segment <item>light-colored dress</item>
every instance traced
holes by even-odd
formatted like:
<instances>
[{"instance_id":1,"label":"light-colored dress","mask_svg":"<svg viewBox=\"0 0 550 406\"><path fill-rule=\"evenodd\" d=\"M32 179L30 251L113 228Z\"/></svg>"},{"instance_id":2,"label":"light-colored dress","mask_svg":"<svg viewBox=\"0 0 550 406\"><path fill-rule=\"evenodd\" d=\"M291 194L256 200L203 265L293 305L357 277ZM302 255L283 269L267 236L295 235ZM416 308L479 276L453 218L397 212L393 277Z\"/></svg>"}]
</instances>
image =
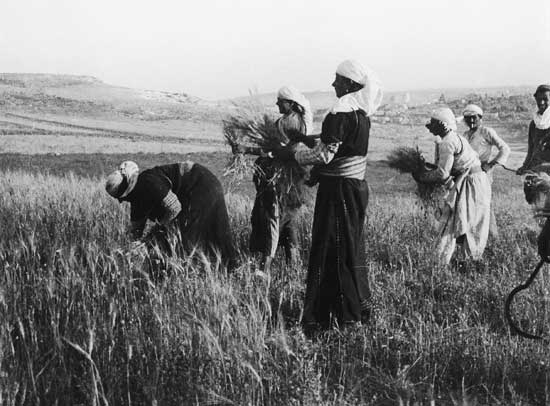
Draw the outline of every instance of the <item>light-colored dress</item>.
<instances>
[{"instance_id":1,"label":"light-colored dress","mask_svg":"<svg viewBox=\"0 0 550 406\"><path fill-rule=\"evenodd\" d=\"M486 246L489 232L490 216L491 189L489 180L486 173L481 170L479 156L465 139L452 130L436 144L437 148L436 158L437 168L423 175L422 181L431 182L445 182L448 186L447 192L441 203L440 227L439 228L440 238L437 249L439 260L444 264L448 264L456 247L457 238L464 238L463 247L466 254L474 259L480 259Z\"/></svg>"},{"instance_id":2,"label":"light-colored dress","mask_svg":"<svg viewBox=\"0 0 550 406\"><path fill-rule=\"evenodd\" d=\"M510 148L497 134L495 130L489 127L481 126L474 130L467 130L464 134L464 138L466 138L474 150L478 153L481 164L489 163L494 161L500 164L505 164L510 154ZM496 147L497 153L495 157L494 150ZM488 175L491 179L491 170Z\"/></svg>"},{"instance_id":3,"label":"light-colored dress","mask_svg":"<svg viewBox=\"0 0 550 406\"><path fill-rule=\"evenodd\" d=\"M463 134L474 150L478 153L481 164L485 164L493 162L503 165L506 163L510 154L510 148L497 134L495 130L489 127L481 126L474 130L468 130ZM498 228L493 208L491 208L490 227L490 234L496 238L498 235ZM493 181L493 170L489 168L487 175L491 184ZM497 152L495 156L494 152L495 148Z\"/></svg>"}]
</instances>

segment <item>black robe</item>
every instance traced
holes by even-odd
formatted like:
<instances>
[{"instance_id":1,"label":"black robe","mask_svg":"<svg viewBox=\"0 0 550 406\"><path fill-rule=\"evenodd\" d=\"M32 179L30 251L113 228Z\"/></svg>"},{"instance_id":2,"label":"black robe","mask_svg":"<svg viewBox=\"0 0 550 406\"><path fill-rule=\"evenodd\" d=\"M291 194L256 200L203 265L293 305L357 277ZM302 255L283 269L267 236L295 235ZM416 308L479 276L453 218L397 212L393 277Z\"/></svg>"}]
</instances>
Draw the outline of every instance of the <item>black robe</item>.
<instances>
[{"instance_id":1,"label":"black robe","mask_svg":"<svg viewBox=\"0 0 550 406\"><path fill-rule=\"evenodd\" d=\"M368 186L365 180L349 178L321 176L316 199L312 232L312 242L308 270L306 296L302 323L306 329L317 325L327 329L334 320L340 325L365 320L368 316L370 293L367 277L365 254L364 224L368 199ZM334 158L327 166L335 165L334 159L341 157L366 156L368 147L370 120L363 111L328 114L322 125L321 141L326 144L342 142Z\"/></svg>"},{"instance_id":2,"label":"black robe","mask_svg":"<svg viewBox=\"0 0 550 406\"><path fill-rule=\"evenodd\" d=\"M550 129L545 130L536 128L534 121L531 121L528 132L528 149L526 157L522 166L523 170L531 170L536 169L537 166L550 163Z\"/></svg>"},{"instance_id":3,"label":"black robe","mask_svg":"<svg viewBox=\"0 0 550 406\"><path fill-rule=\"evenodd\" d=\"M131 203L131 221L143 221L144 219L157 220L164 215L161 203L170 190L179 198L182 208L175 221L180 231L185 250L198 247L210 252L218 251L225 262L234 266L236 259L236 251L229 225L229 218L224 198L223 188L216 176L205 167L196 163L188 170L184 170L184 163L159 166L146 170L139 174L137 182L134 188L125 199Z\"/></svg>"}]
</instances>

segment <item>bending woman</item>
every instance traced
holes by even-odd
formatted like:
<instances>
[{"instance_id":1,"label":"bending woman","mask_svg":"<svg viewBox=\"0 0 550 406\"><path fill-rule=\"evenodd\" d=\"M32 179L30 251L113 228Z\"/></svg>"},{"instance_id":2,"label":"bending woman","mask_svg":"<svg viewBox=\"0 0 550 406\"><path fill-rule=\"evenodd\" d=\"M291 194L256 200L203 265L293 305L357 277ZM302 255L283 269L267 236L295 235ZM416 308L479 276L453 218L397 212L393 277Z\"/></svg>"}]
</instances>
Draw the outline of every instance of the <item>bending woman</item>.
<instances>
[{"instance_id":1,"label":"bending woman","mask_svg":"<svg viewBox=\"0 0 550 406\"><path fill-rule=\"evenodd\" d=\"M303 185L306 173L305 169L297 164L284 166L258 147L237 146L233 152L260 155L255 162L253 180L256 190L256 195L251 217L252 230L250 237L250 250L254 253L260 253L262 257L262 267L267 273L279 245L284 247L287 263L295 264L298 258L298 245L296 225L296 219L299 209L303 203ZM307 133L312 128L312 116L308 100L296 89L290 86L281 88L278 92L277 105L282 116L277 120L276 125L281 137L285 140L288 148L295 150L300 142L308 142L312 139L305 138ZM282 177L280 172L284 172Z\"/></svg>"},{"instance_id":2,"label":"bending woman","mask_svg":"<svg viewBox=\"0 0 550 406\"><path fill-rule=\"evenodd\" d=\"M382 93L379 81L374 73L353 60L346 60L338 66L333 86L338 99L322 123L321 143L310 150L295 151L284 149L273 152L281 159L294 159L301 165L315 164L319 183L315 205L305 301L302 322L307 335L320 328L325 329L332 325L341 326L366 320L369 315L370 294L365 256L364 224L368 199L368 186L365 179L370 126L370 117L381 103Z\"/></svg>"},{"instance_id":3,"label":"bending woman","mask_svg":"<svg viewBox=\"0 0 550 406\"><path fill-rule=\"evenodd\" d=\"M433 135L440 137L442 141L437 142L436 159L437 168L414 176L419 182L445 184L448 188L441 212L440 240L437 249L440 262L444 264L449 264L458 242L466 255L476 260L481 258L487 243L490 221L491 186L488 176L482 169L478 155L463 136L457 134L457 128L455 116L449 108L441 108L433 111L430 122L426 126Z\"/></svg>"},{"instance_id":4,"label":"bending woman","mask_svg":"<svg viewBox=\"0 0 550 406\"><path fill-rule=\"evenodd\" d=\"M121 164L120 168L109 175L106 182L106 191L121 203L125 201L131 203L131 225L130 232L133 238L138 239L155 238L155 233L174 224L179 230L185 251L199 247L213 254L219 252L224 263L230 267L236 266L237 254L229 225L229 220L222 187L218 179L205 167L190 161L154 167L140 173L137 164L131 161L126 161ZM155 227L145 236L144 232L147 220L155 222Z\"/></svg>"}]
</instances>

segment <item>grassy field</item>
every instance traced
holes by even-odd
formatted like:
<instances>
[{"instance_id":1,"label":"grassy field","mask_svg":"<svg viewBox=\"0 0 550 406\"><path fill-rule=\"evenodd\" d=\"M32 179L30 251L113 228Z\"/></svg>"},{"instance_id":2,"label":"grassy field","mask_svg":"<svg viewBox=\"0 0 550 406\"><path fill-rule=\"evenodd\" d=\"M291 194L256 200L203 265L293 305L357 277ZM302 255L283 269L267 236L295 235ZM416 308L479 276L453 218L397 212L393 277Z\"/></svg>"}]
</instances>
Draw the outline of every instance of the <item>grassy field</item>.
<instances>
[{"instance_id":1,"label":"grassy field","mask_svg":"<svg viewBox=\"0 0 550 406\"><path fill-rule=\"evenodd\" d=\"M128 222L128 209L107 196L100 178L125 158L133 158L144 167L191 157L221 174L227 155L215 153L194 155L79 155L51 156L1 155L0 189L0 404L121 405L319 405L508 404L540 405L549 403L549 352L547 344L527 341L510 335L502 310L505 295L524 278L536 262L535 243L537 228L523 200L520 179L503 171L496 174L495 203L501 238L491 239L483 263L469 263L465 269L441 269L433 264L434 226L430 214L417 203L412 180L379 164L369 165L368 176L372 191L366 223L368 270L376 307L370 324L341 332L331 331L311 341L306 339L299 328L312 213L311 200L300 216L300 235L303 265L290 270L279 257L270 276L255 271L255 261L247 252L251 191L249 183L239 188L226 184L232 226L243 256L243 265L231 275L200 254L190 258L159 258L164 278L153 285L146 276L154 258L139 250L131 250L124 232ZM538 327L548 325L547 285L541 279L522 299L516 315Z\"/></svg>"},{"instance_id":2,"label":"grassy field","mask_svg":"<svg viewBox=\"0 0 550 406\"><path fill-rule=\"evenodd\" d=\"M233 101L207 102L185 94L128 89L105 84L95 78L70 76L1 74L0 79L0 279L0 405L509 405L550 405L550 351L547 344L511 336L502 311L507 292L525 279L537 261L535 246L539 228L524 201L521 178L499 168L495 174L494 203L501 236L491 238L483 262L467 262L464 268L443 269L434 264L435 222L431 212L416 199L413 179L389 169L382 161L395 146L416 145L431 159L434 141L422 125L430 109L443 90L410 93L412 109L394 117L392 105L374 119L369 148L368 179L371 191L365 230L369 277L376 305L370 323L340 332L332 330L314 340L305 339L298 324L301 316L315 190L311 188L299 222L302 264L290 269L279 256L269 276L257 271L257 261L248 254L249 219L254 191L250 179L240 182L222 176L229 156L222 137L221 120ZM130 210L105 194L102 178L128 158L137 162L141 168L188 159L207 165L224 183L233 231L242 255L242 265L230 275L213 260L199 254L171 258L133 248L125 235ZM486 120L513 148L509 166L518 167L525 155L528 111L514 113L517 105L531 102L530 95L516 100L489 88L482 100L490 109L503 103L516 115ZM549 279L544 270L531 289L518 297L513 314L525 329L550 333ZM334 96L329 92L309 93L319 129L322 113ZM444 91L459 112L469 91ZM273 107L273 94L260 98L267 105ZM152 270L157 279L153 284L148 275ZM398 121L408 117L412 126Z\"/></svg>"}]
</instances>

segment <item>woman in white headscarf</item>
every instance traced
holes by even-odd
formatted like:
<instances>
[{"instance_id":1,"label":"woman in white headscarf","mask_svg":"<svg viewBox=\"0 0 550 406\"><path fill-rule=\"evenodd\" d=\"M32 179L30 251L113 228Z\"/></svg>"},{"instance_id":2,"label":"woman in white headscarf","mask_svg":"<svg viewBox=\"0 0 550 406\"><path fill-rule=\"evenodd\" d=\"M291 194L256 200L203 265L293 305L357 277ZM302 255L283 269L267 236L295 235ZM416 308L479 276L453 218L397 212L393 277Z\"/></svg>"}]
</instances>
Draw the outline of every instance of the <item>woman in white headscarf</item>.
<instances>
[{"instance_id":1,"label":"woman in white headscarf","mask_svg":"<svg viewBox=\"0 0 550 406\"><path fill-rule=\"evenodd\" d=\"M254 165L255 170L253 179L256 189L256 195L251 217L252 228L249 245L251 252L262 254L261 265L265 272L269 271L271 263L279 245L284 248L287 263L295 265L298 260L298 242L296 226L296 219L299 209L303 203L303 193L302 188L306 173L305 169L297 164L281 167L281 163L260 148L252 147L236 146L234 152L251 154L259 156ZM313 118L309 102L305 96L292 86L285 86L279 89L276 103L282 116L276 121L276 125L288 148L294 151L302 141L309 143L314 139L305 136L312 130ZM284 182L280 174L281 170L285 170L285 179L292 179L292 182Z\"/></svg>"},{"instance_id":2,"label":"woman in white headscarf","mask_svg":"<svg viewBox=\"0 0 550 406\"><path fill-rule=\"evenodd\" d=\"M321 142L311 150L290 151L285 149L274 151L274 155L282 159L293 159L302 165L315 164L319 183L315 207L312 231L312 240L308 270L306 295L302 323L307 334L335 325L342 326L366 320L369 315L370 295L365 257L364 224L368 199L368 186L365 179L370 128L370 117L380 105L382 98L380 81L372 71L353 60L346 60L337 67L333 86L338 99L322 123Z\"/></svg>"},{"instance_id":3,"label":"woman in white headscarf","mask_svg":"<svg viewBox=\"0 0 550 406\"><path fill-rule=\"evenodd\" d=\"M222 261L230 267L236 266L237 254L229 225L229 219L224 198L223 189L218 179L205 166L189 161L159 166L139 172L137 164L131 161L124 161L119 168L108 176L106 182L106 191L121 203L129 202L131 206L131 224L130 233L133 238L145 241L154 241L171 254L170 249L163 236L166 229L174 226L179 229L184 249L190 251L195 248L200 248L212 253L219 252ZM144 235L147 220L154 222L154 226Z\"/></svg>"},{"instance_id":4,"label":"woman in white headscarf","mask_svg":"<svg viewBox=\"0 0 550 406\"><path fill-rule=\"evenodd\" d=\"M477 260L482 257L488 238L490 218L491 187L486 173L482 169L478 154L473 149L465 138L457 133L456 119L452 111L448 108L439 108L432 113L430 122L426 126L431 133L442 140L437 143L436 160L436 168L420 174L414 174L417 181L425 183L435 183L447 185L448 190L441 207L440 228L440 239L437 250L441 264L449 264L457 244L460 244L465 255Z\"/></svg>"}]
</instances>

